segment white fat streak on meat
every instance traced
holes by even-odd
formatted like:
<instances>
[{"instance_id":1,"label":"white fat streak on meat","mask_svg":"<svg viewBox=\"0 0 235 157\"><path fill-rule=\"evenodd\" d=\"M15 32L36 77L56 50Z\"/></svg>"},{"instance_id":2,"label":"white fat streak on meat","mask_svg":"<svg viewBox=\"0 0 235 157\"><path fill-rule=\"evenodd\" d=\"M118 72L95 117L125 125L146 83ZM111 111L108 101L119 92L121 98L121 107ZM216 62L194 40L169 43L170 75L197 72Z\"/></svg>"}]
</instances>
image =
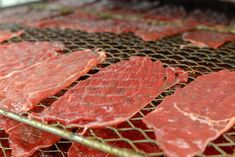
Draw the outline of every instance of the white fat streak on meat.
<instances>
[{"instance_id":1,"label":"white fat streak on meat","mask_svg":"<svg viewBox=\"0 0 235 157\"><path fill-rule=\"evenodd\" d=\"M186 141L183 139L178 138L177 141L171 140L167 140L166 143L169 143L174 145L179 148L185 149L190 148L190 144ZM209 137L205 143L200 140L193 141L193 143L197 145L197 147L203 150L206 148L208 142L218 137L211 137L210 139ZM165 131L160 128L155 127L150 124L152 123L146 123L148 128L153 128L155 132L155 135L159 137L163 137L165 133ZM174 152L168 151L167 147L165 145L161 145L161 148L166 151L167 156L172 157L182 157L178 153ZM189 153L183 157L192 157L193 157L198 154L202 152L199 149L199 151L191 153ZM160 107L153 111L156 112L156 111L160 112L165 109L163 108L165 107ZM156 141L159 145L160 142L161 144L164 139L158 138L157 138ZM211 128L210 129L210 130L215 131L215 129ZM176 110L179 112L181 111ZM171 142L168 142L169 141Z\"/></svg>"},{"instance_id":2,"label":"white fat streak on meat","mask_svg":"<svg viewBox=\"0 0 235 157\"><path fill-rule=\"evenodd\" d=\"M214 129L217 134L218 132L218 128L217 130L218 126L220 128L224 128L230 121L232 117L230 118L218 121L211 119L208 117L201 115L193 113L187 112L182 111L177 105L176 103L173 104L174 108L175 108L180 112L194 121L196 120L200 122L201 123L206 124L210 126Z\"/></svg>"},{"instance_id":3,"label":"white fat streak on meat","mask_svg":"<svg viewBox=\"0 0 235 157\"><path fill-rule=\"evenodd\" d=\"M193 141L191 141L192 147L195 143L200 150L196 149L193 153L189 153L184 156L191 157L198 154L199 154L203 151L204 151L206 147L209 142L215 139L234 125L235 121L235 117L231 116L230 117L226 116L227 117L221 120L214 120L211 118L190 112L190 107L186 108L185 106L184 110L179 107L181 105L180 102L174 101L176 102L171 102L168 107L172 106L172 107L176 108L174 112L178 112L182 114L182 115L186 117L186 119L191 120L195 122L200 123L205 126L208 126L208 132L211 132L211 134L207 139L201 140L196 139ZM165 133L163 132L166 130L160 128L154 127L154 125L147 121L143 122L147 123L148 127L153 127L155 131L155 134L158 135L157 142L161 144L161 148L164 150L166 154L173 157L177 157L178 155L177 153L167 151L170 150L163 144L168 140L166 139L161 139L159 138L164 137ZM209 91L215 90L213 91L221 94L220 97L224 98L223 94L225 94L218 89L220 88L215 88L211 89L210 87ZM230 95L228 99L226 98L224 102L233 102L234 94ZM224 84L228 84L228 81L220 81L219 83L219 87L223 86ZM225 73L230 72L225 70L218 73L219 75L223 76L223 72ZM231 108L235 107L235 103L230 103L231 107ZM172 116L173 119L168 119L169 122L169 120L173 122L175 122L174 121ZM156 114L157 113L162 111L155 110ZM231 82L232 80L230 76L230 78L230 83L233 83ZM190 131L186 133L190 135ZM184 94L180 95L184 97ZM167 112L167 109L164 111ZM192 91L194 91L193 88Z\"/></svg>"},{"instance_id":4,"label":"white fat streak on meat","mask_svg":"<svg viewBox=\"0 0 235 157\"><path fill-rule=\"evenodd\" d=\"M181 138L177 138L176 140L169 140L166 142L177 146L180 148L184 148L185 149L190 148L190 146L185 140Z\"/></svg>"},{"instance_id":5,"label":"white fat streak on meat","mask_svg":"<svg viewBox=\"0 0 235 157\"><path fill-rule=\"evenodd\" d=\"M47 55L52 54L50 55L55 56L59 53L57 53L58 50L62 50L64 47L65 46L61 43L57 42L47 43L49 42L33 42L35 43L25 42L21 42L21 43L1 45L1 49L3 47L5 47L4 51L12 51L14 52L16 48L26 47L26 51L30 51L31 48L32 50L32 43L35 48L36 47L40 47L43 49L37 50L43 52L45 47L47 46L50 51L46 52L44 52L46 56ZM24 66L24 60L26 59L30 59L32 55L28 52L28 54L27 55L22 53L22 55L18 54L20 55L20 59L11 61L13 60L8 61L5 63L0 64L0 67L5 66L8 64L12 65L11 64L11 63L17 61L17 62L21 62L22 60L22 63L18 66L17 67L18 70L14 69L6 75L0 77L0 80L8 78L18 73L23 72L32 67L37 66L43 62L51 58L51 57L48 56L48 57L40 61L38 61L35 63L31 63L29 64L34 64L26 67L24 69L20 68L20 67ZM46 57L44 56L38 56L41 57ZM27 47L28 45L29 47L28 49Z\"/></svg>"},{"instance_id":6,"label":"white fat streak on meat","mask_svg":"<svg viewBox=\"0 0 235 157\"><path fill-rule=\"evenodd\" d=\"M192 157L202 152L200 151L202 150L203 151L205 150L208 143L213 140L217 138L223 133L225 132L232 127L235 123L235 117L231 117L231 118L219 121L216 121L204 116L193 113L188 113L183 111L179 108L178 108L176 103L173 104L174 108L175 108L184 115L188 117L192 120L194 121L198 121L203 124L206 124L210 126L210 130L214 131L216 134L216 136L213 136L209 138L204 142L200 141L201 140L193 141L194 145L195 143L201 150L197 151L187 155L187 157ZM219 127L220 130L218 130L218 125ZM220 129L223 128L222 130ZM177 157L176 155L175 157Z\"/></svg>"},{"instance_id":7,"label":"white fat streak on meat","mask_svg":"<svg viewBox=\"0 0 235 157\"><path fill-rule=\"evenodd\" d=\"M193 143L197 145L200 149L203 149L203 142L200 140L196 140L191 143Z\"/></svg>"},{"instance_id":8,"label":"white fat streak on meat","mask_svg":"<svg viewBox=\"0 0 235 157\"><path fill-rule=\"evenodd\" d=\"M36 63L33 65L22 70L17 70L13 71L10 73L2 77L0 77L0 80L3 79L11 77L11 76L20 72L23 72L30 68L37 66L40 64L42 64L42 62L37 62L39 63ZM2 89L5 90L7 89Z\"/></svg>"}]
</instances>

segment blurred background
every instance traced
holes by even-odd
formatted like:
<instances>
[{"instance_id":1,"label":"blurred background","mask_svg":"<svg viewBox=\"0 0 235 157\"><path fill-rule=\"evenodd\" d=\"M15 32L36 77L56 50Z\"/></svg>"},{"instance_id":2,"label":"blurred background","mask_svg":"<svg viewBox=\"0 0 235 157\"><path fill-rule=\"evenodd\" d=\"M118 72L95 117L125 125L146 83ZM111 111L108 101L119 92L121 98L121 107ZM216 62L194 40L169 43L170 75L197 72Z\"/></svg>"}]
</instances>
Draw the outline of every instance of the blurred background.
<instances>
[{"instance_id":1,"label":"blurred background","mask_svg":"<svg viewBox=\"0 0 235 157\"><path fill-rule=\"evenodd\" d=\"M27 3L41 1L39 0L0 0L0 6L1 8L6 7L18 5L21 5Z\"/></svg>"},{"instance_id":2,"label":"blurred background","mask_svg":"<svg viewBox=\"0 0 235 157\"><path fill-rule=\"evenodd\" d=\"M149 56L153 61L160 60L165 66L178 67L190 73L189 81L193 81L197 76L224 69L235 70L235 40L224 43L218 48L213 48L207 47L203 48L190 46L191 43L183 39L184 33L192 31L220 33L223 35L235 35L235 0L41 0L0 0L0 31L17 32L24 31L20 36L15 36L2 42L1 44L12 43L27 41L33 42L40 41L58 41L63 43L67 47L60 53L69 53L79 50L96 48L105 50L107 53L107 61L80 79L83 80L95 73L101 68L126 59L132 56ZM96 139L102 142L107 143L115 147L126 148L136 152L140 152L149 157L163 157L164 153L159 147L155 139L154 132L142 123L142 118L151 111L168 95L173 93L175 89L169 89L144 108L129 120L117 126L101 129L89 129L86 136L91 139ZM231 156L235 157L235 125L231 130L224 134L215 141L211 142L200 157L220 157ZM68 140L62 139L48 148L39 149L32 157L67 157L72 142ZM11 149L9 143L8 135L0 127L0 157L11 157ZM38 105L35 111L39 112L48 106L67 91L63 90L56 95L47 99ZM87 147L82 150L86 151Z\"/></svg>"}]
</instances>

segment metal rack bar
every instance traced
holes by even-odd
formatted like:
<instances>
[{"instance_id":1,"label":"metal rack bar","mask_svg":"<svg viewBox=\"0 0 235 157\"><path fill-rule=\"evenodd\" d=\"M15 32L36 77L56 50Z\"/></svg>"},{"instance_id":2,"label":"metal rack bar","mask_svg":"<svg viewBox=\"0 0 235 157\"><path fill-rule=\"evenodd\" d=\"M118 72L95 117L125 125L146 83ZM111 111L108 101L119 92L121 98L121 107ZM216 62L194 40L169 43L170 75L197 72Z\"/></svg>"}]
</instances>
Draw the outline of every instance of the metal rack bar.
<instances>
[{"instance_id":1,"label":"metal rack bar","mask_svg":"<svg viewBox=\"0 0 235 157\"><path fill-rule=\"evenodd\" d=\"M124 157L143 157L143 155L130 151L126 149L116 148L104 143L99 142L95 140L85 138L84 136L81 136L66 130L57 128L57 127L46 124L35 120L29 119L27 117L21 116L12 112L2 109L0 109L0 115L2 115L6 117L17 121L28 125L36 128L53 134L64 138L70 140L74 141L87 146L112 154L117 156Z\"/></svg>"}]
</instances>

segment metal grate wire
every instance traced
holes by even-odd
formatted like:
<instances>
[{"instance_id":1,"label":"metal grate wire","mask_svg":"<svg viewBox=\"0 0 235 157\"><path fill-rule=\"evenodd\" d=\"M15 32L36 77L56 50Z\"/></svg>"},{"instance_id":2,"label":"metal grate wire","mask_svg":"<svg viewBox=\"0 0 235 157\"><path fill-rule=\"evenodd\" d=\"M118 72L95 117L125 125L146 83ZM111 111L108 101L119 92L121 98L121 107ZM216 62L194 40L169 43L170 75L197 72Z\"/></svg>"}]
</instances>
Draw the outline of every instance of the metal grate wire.
<instances>
[{"instance_id":1,"label":"metal grate wire","mask_svg":"<svg viewBox=\"0 0 235 157\"><path fill-rule=\"evenodd\" d=\"M150 56L154 60L160 60L166 66L180 67L190 73L190 81L194 80L197 76L222 69L226 69L235 70L235 42L228 43L218 49L187 47L180 49L180 45L185 45L187 42L182 41L181 35L172 36L158 41L150 42L145 42L131 33L117 35L110 33L87 33L79 31L50 29L42 29L22 28L25 30L25 34L20 37L16 37L8 41L7 43L25 41L61 41L67 46L63 53L69 53L75 50L78 50L86 48L103 48L107 53L108 58L103 64L99 65L90 71L73 84L74 85L78 82L87 78L97 72L101 68L128 58L131 56ZM129 120L115 127L108 127L104 129L89 129L88 132L89 136L100 141L113 145L114 143L137 152L140 152L147 156L154 157L164 156L163 151L162 153L154 139L155 138L153 130L146 127L141 121L143 116L155 109L158 104L163 100L165 96L172 94L175 88L171 88L163 93L154 100ZM199 156L203 157L207 156L212 157L221 157L232 156L235 150L235 125L234 127L214 141L209 144L205 152ZM36 157L67 157L67 152L72 142L64 139L63 139L49 148L41 149L36 152L33 156ZM10 151L7 134L2 130L0 130L0 152L6 157L10 157ZM68 89L66 89L53 96L48 98L39 104L39 108L43 108L49 105L61 96ZM2 24L1 28L8 27L3 25ZM105 137L108 133L109 137ZM185 84L181 84L183 87Z\"/></svg>"}]
</instances>

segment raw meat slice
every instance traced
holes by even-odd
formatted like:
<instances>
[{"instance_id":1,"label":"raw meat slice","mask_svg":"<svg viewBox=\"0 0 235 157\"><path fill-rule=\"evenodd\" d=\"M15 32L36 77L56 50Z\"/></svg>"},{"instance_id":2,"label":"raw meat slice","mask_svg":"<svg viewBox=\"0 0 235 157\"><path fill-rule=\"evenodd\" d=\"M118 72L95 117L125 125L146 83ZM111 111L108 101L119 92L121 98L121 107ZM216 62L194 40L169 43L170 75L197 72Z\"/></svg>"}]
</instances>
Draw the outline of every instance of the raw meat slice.
<instances>
[{"instance_id":1,"label":"raw meat slice","mask_svg":"<svg viewBox=\"0 0 235 157\"><path fill-rule=\"evenodd\" d=\"M63 50L64 46L62 43L56 42L29 42L23 41L25 42L13 43L0 45L0 65L2 65L2 63L6 63L11 61L15 61L15 60L24 58L29 57L33 55L37 55L41 54L42 55L44 54L45 56L48 55L48 57L52 56L58 53L55 52L58 51ZM39 58L38 58L39 60L41 59Z\"/></svg>"},{"instance_id":2,"label":"raw meat slice","mask_svg":"<svg viewBox=\"0 0 235 157\"><path fill-rule=\"evenodd\" d=\"M168 25L155 25L141 24L137 27L139 28L133 33L137 36L141 38L146 41L152 41L160 39L166 37L178 34L191 29L194 27L187 25Z\"/></svg>"},{"instance_id":3,"label":"raw meat slice","mask_svg":"<svg viewBox=\"0 0 235 157\"><path fill-rule=\"evenodd\" d=\"M166 6L159 7L156 9L149 11L145 13L144 12L143 18L147 20L161 21L170 22L174 22L182 20L185 15L186 17L186 12L184 8L180 7L175 7L166 5Z\"/></svg>"},{"instance_id":4,"label":"raw meat slice","mask_svg":"<svg viewBox=\"0 0 235 157\"><path fill-rule=\"evenodd\" d=\"M23 32L24 31L12 32L4 30L0 30L0 43L11 38L16 36L20 36Z\"/></svg>"},{"instance_id":5,"label":"raw meat slice","mask_svg":"<svg viewBox=\"0 0 235 157\"><path fill-rule=\"evenodd\" d=\"M156 139L160 146L169 157L192 157L203 152L209 142L215 139L234 125L235 121L235 72L224 70L223 71L212 73L199 77L182 89L177 90L173 95L166 97L162 103L152 112L145 117L144 117L143 121L148 127L152 127L155 131Z\"/></svg>"},{"instance_id":6,"label":"raw meat slice","mask_svg":"<svg viewBox=\"0 0 235 157\"><path fill-rule=\"evenodd\" d=\"M104 152L96 150L86 146L84 146L78 143L75 143L73 142L68 152L68 157L85 157L83 156L88 157L114 157L114 156Z\"/></svg>"},{"instance_id":7,"label":"raw meat slice","mask_svg":"<svg viewBox=\"0 0 235 157\"><path fill-rule=\"evenodd\" d=\"M39 114L34 113L30 116L35 118L35 117L44 121L58 121L66 125L77 126L87 128L104 127L121 123L121 122L125 121L132 116L162 92L166 89L178 83L187 81L188 74L179 68L164 68L160 61L154 62L153 63L149 57L131 57L130 60L120 62L103 69L98 73L85 80L80 82L74 87L69 90L65 95L61 97L49 107Z\"/></svg>"},{"instance_id":8,"label":"raw meat slice","mask_svg":"<svg viewBox=\"0 0 235 157\"><path fill-rule=\"evenodd\" d=\"M218 12L208 9L209 10L204 10L196 9L190 13L186 19L184 19L185 23L193 25L204 25L208 26L223 25L228 25L228 24L230 21L231 20L227 18L226 14L220 12L219 14Z\"/></svg>"},{"instance_id":9,"label":"raw meat slice","mask_svg":"<svg viewBox=\"0 0 235 157\"><path fill-rule=\"evenodd\" d=\"M81 76L90 70L91 68L105 59L105 55L104 52L95 53L91 50L85 50L83 51L79 51L66 55L56 56L49 59L44 62L40 62L30 67L20 71L12 74L9 79L7 78L1 79L0 84L0 89L5 89L0 92L1 98L1 106L6 109L19 113L30 110L36 106L41 100L58 92L68 86L75 81Z\"/></svg>"},{"instance_id":10,"label":"raw meat slice","mask_svg":"<svg viewBox=\"0 0 235 157\"><path fill-rule=\"evenodd\" d=\"M9 134L8 140L9 139L10 146L12 149L12 156L17 157L25 157L30 156L37 150L41 148L45 148L50 146L54 143L58 141L61 138L59 137L54 135L40 130L26 125L24 124L19 124L7 131L8 135Z\"/></svg>"},{"instance_id":11,"label":"raw meat slice","mask_svg":"<svg viewBox=\"0 0 235 157\"><path fill-rule=\"evenodd\" d=\"M235 40L235 36L234 34L224 33L217 32L205 31L194 31L190 32L185 32L183 35L183 40L191 42L190 46L194 46L203 48L205 47L216 48L214 49L218 48L224 44L224 43Z\"/></svg>"},{"instance_id":12,"label":"raw meat slice","mask_svg":"<svg viewBox=\"0 0 235 157\"><path fill-rule=\"evenodd\" d=\"M83 156L90 157L114 157L113 155L100 151L84 145L74 142L73 142L68 151L68 157L85 157ZM103 139L111 139L113 138L109 131L106 129L101 129L103 130L97 129L94 130L94 134ZM108 142L108 144L115 147L128 149L130 147L123 141L111 141L113 142ZM88 134L90 133L88 131L86 135L87 137L91 137L92 135ZM131 134L134 136L137 134Z\"/></svg>"},{"instance_id":13,"label":"raw meat slice","mask_svg":"<svg viewBox=\"0 0 235 157\"><path fill-rule=\"evenodd\" d=\"M34 64L38 62L40 62L49 58L57 55L57 51L63 50L64 46L62 43L56 42L21 42L19 43L15 43L0 45L0 79L11 76L11 74L17 71L21 70Z\"/></svg>"}]
</instances>

